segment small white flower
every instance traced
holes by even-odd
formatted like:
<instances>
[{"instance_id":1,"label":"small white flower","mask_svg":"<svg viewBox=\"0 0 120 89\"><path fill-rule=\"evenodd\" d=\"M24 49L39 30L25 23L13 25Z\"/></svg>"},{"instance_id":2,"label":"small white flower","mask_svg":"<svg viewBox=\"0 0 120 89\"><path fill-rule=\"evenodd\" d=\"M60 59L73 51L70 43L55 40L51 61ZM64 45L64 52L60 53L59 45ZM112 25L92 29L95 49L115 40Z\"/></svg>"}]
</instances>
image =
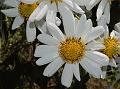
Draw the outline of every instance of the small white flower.
<instances>
[{"instance_id":1,"label":"small white flower","mask_svg":"<svg viewBox=\"0 0 120 89\"><path fill-rule=\"evenodd\" d=\"M44 16L46 16L46 20L49 24L49 22L54 22L55 21L56 13L59 12L62 17L62 18L66 18L69 14L67 13L72 13L72 11L74 11L78 13L82 14L85 12L72 0L41 0L40 4L39 5L31 15L29 19L29 21L32 21L37 20L37 21L41 20ZM23 0L27 2L25 3L30 3L34 1L32 0L27 1L29 0L27 0ZM63 23L64 25L64 22Z\"/></svg>"},{"instance_id":2,"label":"small white flower","mask_svg":"<svg viewBox=\"0 0 120 89\"><path fill-rule=\"evenodd\" d=\"M5 0L4 4L5 4L12 7L12 8L4 10L1 10L1 12L2 12L6 15L10 17L15 17L15 19L13 23L12 28L13 30L19 27L25 22L27 22L26 27L26 34L27 40L28 42L32 42L36 37L36 26L41 32L45 32L47 31L46 26L47 26L45 21L44 18L42 20L33 22L28 21L29 16L31 15L34 10L38 7L38 3L26 4L22 2L19 0ZM54 23L56 23L56 25L60 25L61 23L61 21L57 16L56 19ZM21 0L23 1L25 0Z\"/></svg>"},{"instance_id":3,"label":"small white flower","mask_svg":"<svg viewBox=\"0 0 120 89\"><path fill-rule=\"evenodd\" d=\"M101 43L105 46L101 49L101 53L102 52L108 56L109 58L109 65L114 66L112 67L117 67L115 60L118 56L119 54L120 56L120 33L118 33L118 32L114 30L109 34L109 31L107 25L106 28L105 34L101 39Z\"/></svg>"},{"instance_id":4,"label":"small white flower","mask_svg":"<svg viewBox=\"0 0 120 89\"><path fill-rule=\"evenodd\" d=\"M104 31L103 27L99 26L95 27L94 30L90 30L94 27L92 27L92 23L90 19L88 20L87 20L85 15L82 15L79 21L78 20L78 24L74 24L76 23L73 14L71 14L71 15L68 21L70 22L68 23L67 21L64 25L65 29L64 27L65 34L64 35L61 31L55 24L51 23L48 24L49 32L52 34L50 35L45 34L41 34L37 37L39 41L47 45L41 45L37 46L35 52L34 56L36 57L40 57L36 62L36 64L40 66L46 64L50 63L45 69L43 75L46 76L50 77L51 76L61 67L65 64L62 75L61 80L62 84L67 87L71 87L70 86L72 82L73 76L74 75L79 82L80 80L79 63L87 72L95 77L100 78L100 77L102 73L101 67L104 66L108 65L108 62L109 60L107 56L99 52L96 51L94 51L102 48L101 45L94 43L95 44L90 44L91 41L99 37Z\"/></svg>"},{"instance_id":5,"label":"small white flower","mask_svg":"<svg viewBox=\"0 0 120 89\"><path fill-rule=\"evenodd\" d=\"M36 8L38 5L35 3L31 4L27 4L23 3L18 0L5 0L4 4L5 4L12 7L12 8L4 10L1 10L1 12L2 12L7 16L11 17L15 17L15 18L12 25L12 29L16 29L17 28L21 26L19 25L21 25L25 22L23 21L27 21L27 23L26 29L26 33L27 39L29 42L33 41L36 37L36 27L34 23L35 22L30 22L26 20L28 20L28 19L31 14Z\"/></svg>"}]
</instances>

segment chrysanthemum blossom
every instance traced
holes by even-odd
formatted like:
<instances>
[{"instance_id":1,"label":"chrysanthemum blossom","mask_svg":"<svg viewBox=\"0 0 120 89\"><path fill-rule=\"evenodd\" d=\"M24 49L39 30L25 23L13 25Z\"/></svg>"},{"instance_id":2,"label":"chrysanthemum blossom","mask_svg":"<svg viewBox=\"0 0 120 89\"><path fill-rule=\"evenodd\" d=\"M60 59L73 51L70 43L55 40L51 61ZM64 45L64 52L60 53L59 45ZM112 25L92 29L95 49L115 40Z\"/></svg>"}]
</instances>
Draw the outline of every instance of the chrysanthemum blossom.
<instances>
[{"instance_id":1,"label":"chrysanthemum blossom","mask_svg":"<svg viewBox=\"0 0 120 89\"><path fill-rule=\"evenodd\" d=\"M120 33L118 33L118 32L114 30L109 34L109 30L107 29L108 30L104 32L106 32L105 35L101 38L101 42L104 46L100 51L109 57L109 65L114 66L112 67L117 67L115 60L120 54Z\"/></svg>"},{"instance_id":2,"label":"chrysanthemum blossom","mask_svg":"<svg viewBox=\"0 0 120 89\"><path fill-rule=\"evenodd\" d=\"M38 3L36 2L31 4L27 4L22 2L19 0L5 0L4 4L5 4L12 7L12 8L4 10L1 10L5 15L11 17L15 17L12 27L13 30L19 27L25 22L27 22L26 27L26 34L27 40L28 42L32 42L36 37L36 27L42 32L46 32L46 27L45 29L46 25L45 21L43 18L41 21L37 21L33 22L28 21L29 16L31 15L34 10L38 7ZM56 17L54 23L56 23L56 25L60 25L61 23L60 19Z\"/></svg>"},{"instance_id":3,"label":"chrysanthemum blossom","mask_svg":"<svg viewBox=\"0 0 120 89\"><path fill-rule=\"evenodd\" d=\"M34 21L35 20L39 21L40 20L45 16L46 16L46 21L49 22L53 22L56 16L57 12L59 12L63 18L66 18L66 15L67 11L71 11L72 14L72 10L73 11L77 13L83 14L85 12L72 0L41 0L39 5L31 15L29 19L29 21ZM34 1L32 0L28 0L30 1L26 0L27 3L30 3Z\"/></svg>"},{"instance_id":4,"label":"chrysanthemum blossom","mask_svg":"<svg viewBox=\"0 0 120 89\"><path fill-rule=\"evenodd\" d=\"M5 4L9 6L14 7L9 9L3 10L1 10L5 15L11 17L15 17L15 18L12 25L12 29L16 29L16 28L20 27L20 24L21 26L24 22L25 20L27 22L26 31L27 40L30 42L34 40L36 36L36 28L34 23L33 22L29 22L28 19L31 14L36 8L38 6L37 3L27 4L24 3L19 1L20 0L5 0L4 4Z\"/></svg>"},{"instance_id":5,"label":"chrysanthemum blossom","mask_svg":"<svg viewBox=\"0 0 120 89\"><path fill-rule=\"evenodd\" d=\"M91 19L87 20L85 15L82 15L80 19L76 25L75 23L75 19L73 15L71 13L71 17L69 19L69 24L68 22L64 23L64 29L65 33L64 35L61 31L55 24L51 23L48 24L49 31L51 34L52 35L42 34L41 34L37 37L39 41L45 44L46 45L41 45L37 46L35 52L34 56L36 57L40 57L36 62L36 64L40 66L46 64L50 63L49 64L45 69L43 75L46 76L50 77L51 76L55 73L57 72L57 70L65 64L62 74L61 79L62 86L63 85L67 87L71 87L70 86L72 82L73 76L74 75L78 81L82 80L80 78L79 63L88 73L97 78L100 78L102 72L101 67L104 66L108 65L108 62L109 60L107 56L99 52L95 51L96 50L101 49L102 47L101 45L94 43L95 44L90 44L90 42L99 37L104 31L103 27L99 26L98 26L93 29Z\"/></svg>"}]
</instances>

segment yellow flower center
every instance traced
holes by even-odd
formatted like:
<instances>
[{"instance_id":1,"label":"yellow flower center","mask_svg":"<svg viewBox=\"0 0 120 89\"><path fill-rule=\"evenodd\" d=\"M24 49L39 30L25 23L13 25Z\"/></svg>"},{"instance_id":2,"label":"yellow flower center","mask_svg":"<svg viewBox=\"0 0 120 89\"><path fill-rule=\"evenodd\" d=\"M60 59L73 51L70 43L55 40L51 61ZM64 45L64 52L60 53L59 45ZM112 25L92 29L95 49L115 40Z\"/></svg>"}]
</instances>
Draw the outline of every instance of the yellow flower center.
<instances>
[{"instance_id":1,"label":"yellow flower center","mask_svg":"<svg viewBox=\"0 0 120 89\"><path fill-rule=\"evenodd\" d=\"M27 20L32 13L36 8L38 5L37 3L30 4L26 4L21 2L19 5L18 10L19 8L19 12L22 17Z\"/></svg>"},{"instance_id":2,"label":"yellow flower center","mask_svg":"<svg viewBox=\"0 0 120 89\"><path fill-rule=\"evenodd\" d=\"M50 0L51 3L54 3L58 5L58 3L62 2L62 0Z\"/></svg>"},{"instance_id":3,"label":"yellow flower center","mask_svg":"<svg viewBox=\"0 0 120 89\"><path fill-rule=\"evenodd\" d=\"M59 46L59 54L61 58L65 61L69 63L74 63L80 60L81 60L84 55L85 51L85 45L81 40L81 39L73 37L69 37L71 38L68 38L64 41L61 42Z\"/></svg>"},{"instance_id":4,"label":"yellow flower center","mask_svg":"<svg viewBox=\"0 0 120 89\"><path fill-rule=\"evenodd\" d=\"M112 37L107 37L109 38L105 38L104 41L105 48L103 49L102 50L103 53L107 55L110 59L112 59L119 55L120 54L119 51L120 53L119 49L120 51L119 44L120 44L116 38Z\"/></svg>"}]
</instances>

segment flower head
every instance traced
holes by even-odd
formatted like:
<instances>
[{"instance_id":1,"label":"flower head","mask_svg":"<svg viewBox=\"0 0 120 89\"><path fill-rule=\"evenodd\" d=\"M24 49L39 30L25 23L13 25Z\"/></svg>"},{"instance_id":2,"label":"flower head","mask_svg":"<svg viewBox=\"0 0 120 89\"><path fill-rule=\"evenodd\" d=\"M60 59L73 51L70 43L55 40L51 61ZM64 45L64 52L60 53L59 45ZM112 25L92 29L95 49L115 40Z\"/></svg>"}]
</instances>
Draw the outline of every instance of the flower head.
<instances>
[{"instance_id":1,"label":"flower head","mask_svg":"<svg viewBox=\"0 0 120 89\"><path fill-rule=\"evenodd\" d=\"M19 27L25 22L27 22L26 27L26 34L27 40L28 42L32 42L36 37L36 27L42 32L46 32L46 24L44 19L40 20L42 21L37 21L33 22L35 21L32 22L28 21L28 20L30 16L33 12L38 6L38 2L30 3L26 4L25 2L28 2L23 0L22 1L18 0L5 0L4 4L5 4L9 6L14 7L9 9L3 10L0 11L3 12L6 16L11 17L15 17L14 22L13 20L12 28L13 30ZM56 17L55 18L55 22L53 22L59 25L61 24L60 19ZM41 29L42 27L42 31Z\"/></svg>"},{"instance_id":2,"label":"flower head","mask_svg":"<svg viewBox=\"0 0 120 89\"><path fill-rule=\"evenodd\" d=\"M35 22L29 22L28 19L29 17L36 8L38 5L37 3L27 4L24 3L18 0L5 0L4 4L8 5L9 6L14 7L9 9L3 10L1 10L3 13L9 17L15 17L14 22L13 20L12 28L13 30L19 27L25 22L23 21L27 21L26 30L27 41L31 42L32 41L36 38L36 27L34 23Z\"/></svg>"},{"instance_id":3,"label":"flower head","mask_svg":"<svg viewBox=\"0 0 120 89\"><path fill-rule=\"evenodd\" d=\"M7 0L5 0L4 4L5 4L9 6L14 7L9 9L3 10L1 10L3 13L9 17L16 17L13 23L12 28L12 29L16 29L17 28L22 24L24 23L24 19L25 20L27 21L29 17L36 8L38 6L37 3L27 4L24 3L17 0L11 0L13 1Z\"/></svg>"},{"instance_id":4,"label":"flower head","mask_svg":"<svg viewBox=\"0 0 120 89\"><path fill-rule=\"evenodd\" d=\"M101 49L101 52L108 56L109 58L109 65L114 66L112 67L117 67L115 60L120 54L120 35L117 31L113 30L109 35L109 30L108 29L104 29L107 31L105 31L105 35L101 38L101 42L99 43L103 43L101 44L105 46Z\"/></svg>"},{"instance_id":5,"label":"flower head","mask_svg":"<svg viewBox=\"0 0 120 89\"><path fill-rule=\"evenodd\" d=\"M110 59L110 60L113 59L120 54L119 52L120 48L119 47L120 43L119 40L114 37L108 36L110 37L104 38L104 43L102 43L106 46L105 47L103 50L102 48L102 52L107 55Z\"/></svg>"},{"instance_id":6,"label":"flower head","mask_svg":"<svg viewBox=\"0 0 120 89\"><path fill-rule=\"evenodd\" d=\"M52 35L42 34L41 34L37 37L39 41L47 45L41 45L37 46L35 52L34 56L37 57L41 57L36 62L36 64L40 66L45 64L50 63L45 69L43 75L48 77L53 75L57 70L65 64L62 75L61 80L62 84L67 87L71 87L70 86L72 82L73 74L76 78L76 79L80 81L80 75L79 68L79 64L89 73L95 77L100 78L101 72L102 74L101 66L104 66L108 64L108 60L109 61L107 56L99 52L95 51L95 50L99 48L95 48L97 47L101 48L101 45L97 44L90 44L91 41L99 37L104 31L103 27L99 26L95 27L94 30L90 30L93 28L91 23L92 23L90 19L88 20L87 20L85 15L82 15L80 20L79 20L77 24L75 24L75 20L71 13L71 17L69 20L69 24L68 22L64 24L65 35L61 31L55 24L51 23L48 24L49 31L51 34ZM92 50L90 49L94 48L94 50Z\"/></svg>"}]
</instances>

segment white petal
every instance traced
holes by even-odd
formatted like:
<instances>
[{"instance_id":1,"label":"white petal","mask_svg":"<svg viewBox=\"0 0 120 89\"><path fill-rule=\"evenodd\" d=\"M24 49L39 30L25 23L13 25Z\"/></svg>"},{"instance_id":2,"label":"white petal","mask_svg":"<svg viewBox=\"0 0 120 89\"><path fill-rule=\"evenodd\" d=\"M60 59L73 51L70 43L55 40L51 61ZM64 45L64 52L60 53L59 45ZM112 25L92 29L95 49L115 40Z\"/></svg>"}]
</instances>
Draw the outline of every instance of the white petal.
<instances>
[{"instance_id":1,"label":"white petal","mask_svg":"<svg viewBox=\"0 0 120 89\"><path fill-rule=\"evenodd\" d=\"M52 23L48 23L48 29L49 31L52 35L53 36L59 40L60 41L64 39L64 36L60 29L54 24Z\"/></svg>"},{"instance_id":2,"label":"white petal","mask_svg":"<svg viewBox=\"0 0 120 89\"><path fill-rule=\"evenodd\" d=\"M111 37L116 38L119 42L120 40L120 33L116 32L118 31L113 30L110 34Z\"/></svg>"},{"instance_id":3,"label":"white petal","mask_svg":"<svg viewBox=\"0 0 120 89\"><path fill-rule=\"evenodd\" d=\"M34 54L35 57L42 57L46 55L49 55L58 53L58 48L55 46L42 45L38 45L40 46L37 46Z\"/></svg>"},{"instance_id":4,"label":"white petal","mask_svg":"<svg viewBox=\"0 0 120 89\"><path fill-rule=\"evenodd\" d=\"M27 41L30 42L34 41L34 40L36 37L36 30L35 23L34 23L27 21L26 32Z\"/></svg>"},{"instance_id":5,"label":"white petal","mask_svg":"<svg viewBox=\"0 0 120 89\"><path fill-rule=\"evenodd\" d=\"M21 26L19 25L22 25L24 21L24 17L23 19L21 16L19 16L15 18L13 23L12 28L13 30L19 27Z\"/></svg>"},{"instance_id":6,"label":"white petal","mask_svg":"<svg viewBox=\"0 0 120 89\"><path fill-rule=\"evenodd\" d=\"M41 31L41 33L47 33L47 25L45 20L43 19L45 18L41 19L40 21L35 21L36 27L39 28L37 29Z\"/></svg>"},{"instance_id":7,"label":"white petal","mask_svg":"<svg viewBox=\"0 0 120 89\"><path fill-rule=\"evenodd\" d=\"M93 50L99 50L104 48L105 47L103 43L101 42L92 42L86 45L86 49L87 49L90 50L88 49Z\"/></svg>"},{"instance_id":8,"label":"white petal","mask_svg":"<svg viewBox=\"0 0 120 89\"><path fill-rule=\"evenodd\" d=\"M45 2L43 0L39 5L33 12L30 16L28 20L31 22L33 22L41 9L45 6Z\"/></svg>"},{"instance_id":9,"label":"white petal","mask_svg":"<svg viewBox=\"0 0 120 89\"><path fill-rule=\"evenodd\" d=\"M18 7L18 6L20 2L17 0L5 0L4 4L5 4L12 7Z\"/></svg>"},{"instance_id":10,"label":"white petal","mask_svg":"<svg viewBox=\"0 0 120 89\"><path fill-rule=\"evenodd\" d=\"M45 68L43 75L46 76L50 77L51 76L55 73L56 73L59 68L64 64L64 61L59 57L57 58Z\"/></svg>"},{"instance_id":11,"label":"white petal","mask_svg":"<svg viewBox=\"0 0 120 89\"><path fill-rule=\"evenodd\" d=\"M109 63L110 66L117 67L116 63L114 59L111 59Z\"/></svg>"},{"instance_id":12,"label":"white petal","mask_svg":"<svg viewBox=\"0 0 120 89\"><path fill-rule=\"evenodd\" d=\"M101 69L99 65L92 61L88 58L85 58L81 60L80 63L83 68L84 69L90 74L95 77L97 78L101 78L100 77L102 73Z\"/></svg>"},{"instance_id":13,"label":"white petal","mask_svg":"<svg viewBox=\"0 0 120 89\"><path fill-rule=\"evenodd\" d=\"M60 26L61 24L61 20L57 17L56 16L56 21L55 22L57 26Z\"/></svg>"},{"instance_id":14,"label":"white petal","mask_svg":"<svg viewBox=\"0 0 120 89\"><path fill-rule=\"evenodd\" d=\"M74 0L78 5L83 6L85 5L85 1L87 0Z\"/></svg>"},{"instance_id":15,"label":"white petal","mask_svg":"<svg viewBox=\"0 0 120 89\"><path fill-rule=\"evenodd\" d=\"M110 34L111 37L115 37L115 31L113 30Z\"/></svg>"},{"instance_id":16,"label":"white petal","mask_svg":"<svg viewBox=\"0 0 120 89\"><path fill-rule=\"evenodd\" d=\"M59 4L59 7L58 8L62 17L64 28L65 32L67 36L74 36L75 34L75 19L72 12L68 9L70 8L68 8L63 4Z\"/></svg>"},{"instance_id":17,"label":"white petal","mask_svg":"<svg viewBox=\"0 0 120 89\"><path fill-rule=\"evenodd\" d=\"M59 42L57 39L51 36L44 33L39 35L37 36L39 37L37 37L39 41L45 44L52 45L57 45Z\"/></svg>"},{"instance_id":18,"label":"white petal","mask_svg":"<svg viewBox=\"0 0 120 89\"><path fill-rule=\"evenodd\" d=\"M107 37L109 36L109 29L107 25L105 25L104 28L105 32L104 30L104 36Z\"/></svg>"},{"instance_id":19,"label":"white petal","mask_svg":"<svg viewBox=\"0 0 120 89\"><path fill-rule=\"evenodd\" d=\"M36 15L35 19L36 21L40 21L46 14L48 10L48 6L46 5L44 6L40 9L38 14Z\"/></svg>"},{"instance_id":20,"label":"white petal","mask_svg":"<svg viewBox=\"0 0 120 89\"><path fill-rule=\"evenodd\" d=\"M63 0L68 7L77 13L83 14L85 12L78 6L79 5L74 2L75 1L69 0Z\"/></svg>"},{"instance_id":21,"label":"white petal","mask_svg":"<svg viewBox=\"0 0 120 89\"><path fill-rule=\"evenodd\" d=\"M107 24L107 19L106 18L108 17L103 14L99 20L97 22L99 26L106 26Z\"/></svg>"},{"instance_id":22,"label":"white petal","mask_svg":"<svg viewBox=\"0 0 120 89\"><path fill-rule=\"evenodd\" d=\"M92 23L91 19L88 19L85 25L84 31L83 32L81 36L83 40L84 39L90 34L93 27L92 28ZM83 30L83 29L82 28L82 30Z\"/></svg>"},{"instance_id":23,"label":"white petal","mask_svg":"<svg viewBox=\"0 0 120 89\"><path fill-rule=\"evenodd\" d=\"M55 25L56 21L56 18L57 8L55 4L54 3L52 4L48 4L48 9L46 18L46 22L48 23L51 22L49 23L54 23Z\"/></svg>"},{"instance_id":24,"label":"white petal","mask_svg":"<svg viewBox=\"0 0 120 89\"><path fill-rule=\"evenodd\" d=\"M78 81L82 80L80 79L80 75L79 64L77 63L75 64L73 64L73 71L74 75Z\"/></svg>"},{"instance_id":25,"label":"white petal","mask_svg":"<svg viewBox=\"0 0 120 89\"><path fill-rule=\"evenodd\" d=\"M107 4L107 0L102 0L99 5L97 11L97 21L100 19L104 11L105 5Z\"/></svg>"},{"instance_id":26,"label":"white petal","mask_svg":"<svg viewBox=\"0 0 120 89\"><path fill-rule=\"evenodd\" d=\"M78 30L76 30L77 32L76 33L77 37L81 37L86 27L86 21L87 23L86 15L84 14L80 17L80 21L79 19L76 29Z\"/></svg>"},{"instance_id":27,"label":"white petal","mask_svg":"<svg viewBox=\"0 0 120 89\"><path fill-rule=\"evenodd\" d=\"M65 64L65 66L62 74L61 81L62 85L67 86L65 87L70 87L71 83L72 83L73 75L73 65L71 64Z\"/></svg>"},{"instance_id":28,"label":"white petal","mask_svg":"<svg viewBox=\"0 0 120 89\"><path fill-rule=\"evenodd\" d=\"M118 24L115 24L114 28L116 28L114 29L120 33L120 22L116 23Z\"/></svg>"},{"instance_id":29,"label":"white petal","mask_svg":"<svg viewBox=\"0 0 120 89\"><path fill-rule=\"evenodd\" d=\"M118 31L113 30L113 31L115 35L114 37L119 40L117 41L120 41L120 33L116 32Z\"/></svg>"},{"instance_id":30,"label":"white petal","mask_svg":"<svg viewBox=\"0 0 120 89\"><path fill-rule=\"evenodd\" d=\"M107 24L111 23L110 22L110 5L108 0L106 7L105 8L104 14L106 17Z\"/></svg>"},{"instance_id":31,"label":"white petal","mask_svg":"<svg viewBox=\"0 0 120 89\"><path fill-rule=\"evenodd\" d=\"M104 30L105 29L101 26L98 26L96 27L92 30L91 31L86 37L86 38L83 40L87 43L95 39L101 35L103 34Z\"/></svg>"},{"instance_id":32,"label":"white petal","mask_svg":"<svg viewBox=\"0 0 120 89\"><path fill-rule=\"evenodd\" d=\"M102 67L103 66L107 66L109 62L109 58L105 55L99 52L95 51L87 51L86 54L87 58L90 58L88 59L94 62L100 66Z\"/></svg>"},{"instance_id":33,"label":"white petal","mask_svg":"<svg viewBox=\"0 0 120 89\"><path fill-rule=\"evenodd\" d=\"M84 5L87 6L88 4L88 2L89 4L91 0L82 0L84 1Z\"/></svg>"},{"instance_id":34,"label":"white petal","mask_svg":"<svg viewBox=\"0 0 120 89\"><path fill-rule=\"evenodd\" d=\"M37 2L39 0L20 0L24 3L31 4Z\"/></svg>"},{"instance_id":35,"label":"white petal","mask_svg":"<svg viewBox=\"0 0 120 89\"><path fill-rule=\"evenodd\" d=\"M36 61L36 64L40 66L43 65L47 64L53 61L54 61L54 58L55 60L57 56L58 58L58 54L55 54L51 55L48 56L46 55L47 56L40 58Z\"/></svg>"},{"instance_id":36,"label":"white petal","mask_svg":"<svg viewBox=\"0 0 120 89\"><path fill-rule=\"evenodd\" d=\"M94 6L100 2L102 0L92 0L87 4L89 5L86 5L87 10L91 10Z\"/></svg>"},{"instance_id":37,"label":"white petal","mask_svg":"<svg viewBox=\"0 0 120 89\"><path fill-rule=\"evenodd\" d=\"M9 9L3 10L0 11L6 15L6 16L11 17L15 17L19 15L18 10L17 8L13 8Z\"/></svg>"},{"instance_id":38,"label":"white petal","mask_svg":"<svg viewBox=\"0 0 120 89\"><path fill-rule=\"evenodd\" d=\"M50 34L47 27L47 23L45 22L42 27L37 28L42 32L40 33L43 33Z\"/></svg>"}]
</instances>

